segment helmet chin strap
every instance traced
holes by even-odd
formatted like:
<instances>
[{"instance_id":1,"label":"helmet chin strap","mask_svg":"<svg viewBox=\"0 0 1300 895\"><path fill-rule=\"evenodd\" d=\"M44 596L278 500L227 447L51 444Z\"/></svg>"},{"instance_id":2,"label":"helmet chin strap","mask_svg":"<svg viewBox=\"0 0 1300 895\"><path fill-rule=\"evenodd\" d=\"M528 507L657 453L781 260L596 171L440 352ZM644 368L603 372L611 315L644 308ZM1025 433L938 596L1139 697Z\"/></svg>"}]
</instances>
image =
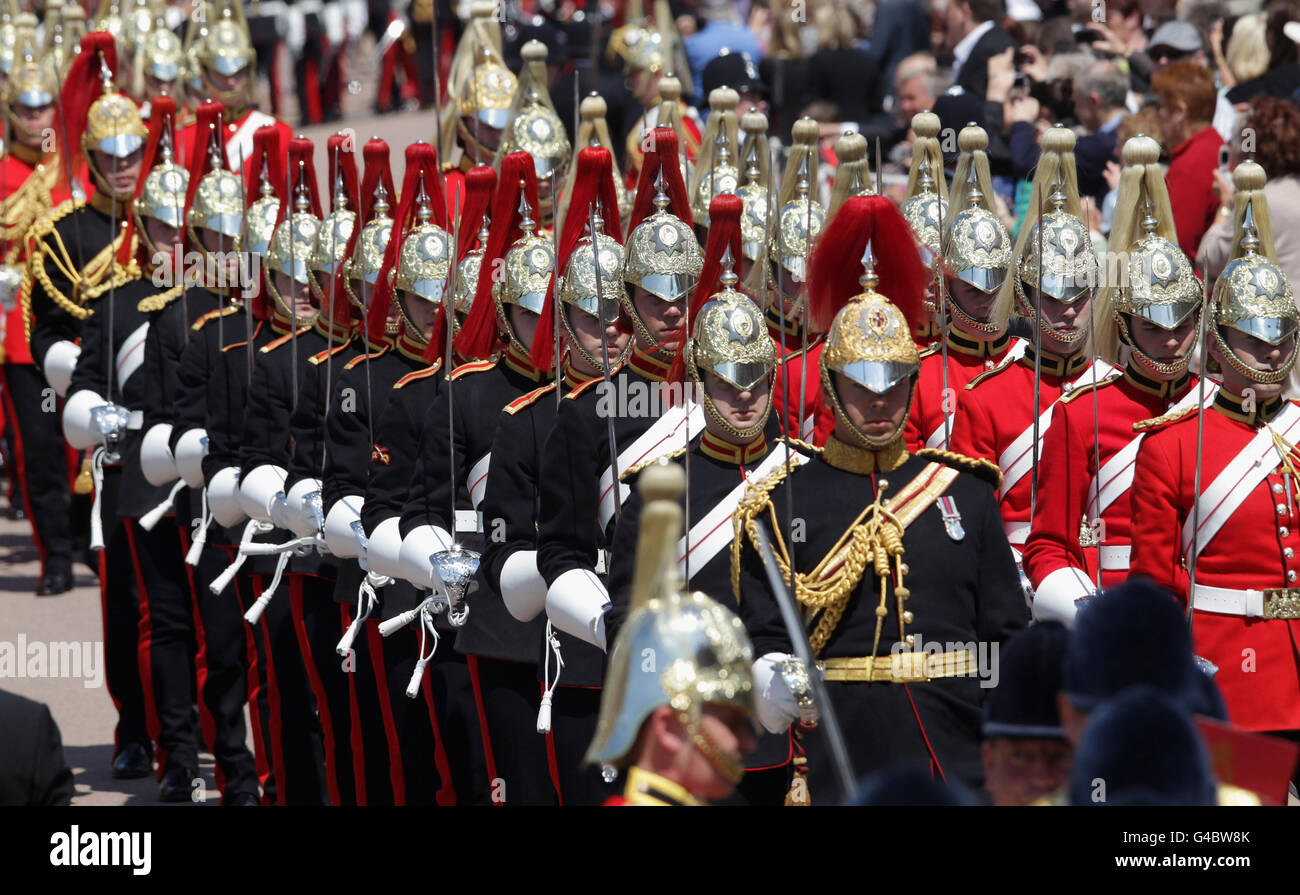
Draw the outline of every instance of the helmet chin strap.
<instances>
[{"instance_id":1,"label":"helmet chin strap","mask_svg":"<svg viewBox=\"0 0 1300 895\"><path fill-rule=\"evenodd\" d=\"M914 374L910 377L907 410L895 431L889 438L882 440L873 439L865 434L854 424L844 408L829 372L823 366L822 375L823 392L829 395L838 421L843 421L858 443L858 446L871 451L880 452L896 448L904 438L906 426L913 406L916 386L919 377Z\"/></svg>"},{"instance_id":2,"label":"helmet chin strap","mask_svg":"<svg viewBox=\"0 0 1300 895\"><path fill-rule=\"evenodd\" d=\"M1188 369L1191 359L1190 353L1183 358L1172 363L1159 362L1147 355L1138 345L1132 336L1126 315L1116 313L1116 317L1121 339L1130 349L1134 358L1149 372L1157 376L1180 376Z\"/></svg>"},{"instance_id":3,"label":"helmet chin strap","mask_svg":"<svg viewBox=\"0 0 1300 895\"><path fill-rule=\"evenodd\" d=\"M719 775L733 786L738 785L743 778L745 770L741 762L720 748L704 730L696 714L690 711L678 711L677 716L679 721L686 730L693 746L698 750Z\"/></svg>"},{"instance_id":4,"label":"helmet chin strap","mask_svg":"<svg viewBox=\"0 0 1300 895\"><path fill-rule=\"evenodd\" d=\"M1277 370L1267 371L1260 370L1244 362L1228 345L1222 334L1219 325L1210 328L1225 360L1238 374L1257 384L1276 384L1288 379L1297 359L1297 351L1300 347L1297 343L1300 335L1294 333L1290 338L1294 347L1287 362Z\"/></svg>"}]
</instances>

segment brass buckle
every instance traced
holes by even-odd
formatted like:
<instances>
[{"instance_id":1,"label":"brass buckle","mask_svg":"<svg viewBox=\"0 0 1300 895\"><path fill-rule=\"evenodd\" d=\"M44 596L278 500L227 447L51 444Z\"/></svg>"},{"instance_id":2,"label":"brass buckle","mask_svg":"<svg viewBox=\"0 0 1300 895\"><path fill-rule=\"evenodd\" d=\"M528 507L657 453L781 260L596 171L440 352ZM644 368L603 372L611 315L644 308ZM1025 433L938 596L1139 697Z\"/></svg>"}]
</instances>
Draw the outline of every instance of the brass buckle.
<instances>
[{"instance_id":1,"label":"brass buckle","mask_svg":"<svg viewBox=\"0 0 1300 895\"><path fill-rule=\"evenodd\" d=\"M1300 588L1273 588L1263 590L1263 619L1300 619Z\"/></svg>"}]
</instances>

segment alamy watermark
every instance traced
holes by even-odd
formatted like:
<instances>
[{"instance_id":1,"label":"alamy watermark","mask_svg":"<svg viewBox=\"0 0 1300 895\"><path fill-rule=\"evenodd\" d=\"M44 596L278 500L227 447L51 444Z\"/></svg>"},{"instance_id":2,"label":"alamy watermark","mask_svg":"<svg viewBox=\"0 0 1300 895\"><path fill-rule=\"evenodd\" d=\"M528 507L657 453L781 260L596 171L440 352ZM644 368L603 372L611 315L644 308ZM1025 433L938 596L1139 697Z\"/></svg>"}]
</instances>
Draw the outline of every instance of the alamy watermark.
<instances>
[{"instance_id":1,"label":"alamy watermark","mask_svg":"<svg viewBox=\"0 0 1300 895\"><path fill-rule=\"evenodd\" d=\"M104 679L104 645L102 641L28 641L26 634L19 634L16 641L0 641L0 679L19 678L81 678L86 689L102 687Z\"/></svg>"}]
</instances>

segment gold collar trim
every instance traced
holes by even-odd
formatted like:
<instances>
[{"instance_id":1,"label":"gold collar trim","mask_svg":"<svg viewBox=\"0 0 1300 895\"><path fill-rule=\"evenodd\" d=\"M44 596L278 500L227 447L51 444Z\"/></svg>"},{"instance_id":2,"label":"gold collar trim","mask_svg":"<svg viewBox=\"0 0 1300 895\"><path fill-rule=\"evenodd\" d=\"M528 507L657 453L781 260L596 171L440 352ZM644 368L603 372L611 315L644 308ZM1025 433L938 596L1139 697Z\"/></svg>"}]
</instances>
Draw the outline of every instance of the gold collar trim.
<instances>
[{"instance_id":1,"label":"gold collar trim","mask_svg":"<svg viewBox=\"0 0 1300 895\"><path fill-rule=\"evenodd\" d=\"M28 147L15 139L11 142L10 153L15 157L33 167L50 157L37 148Z\"/></svg>"},{"instance_id":2,"label":"gold collar trim","mask_svg":"<svg viewBox=\"0 0 1300 895\"><path fill-rule=\"evenodd\" d=\"M407 358L423 362L423 355L428 342L420 342L417 336L412 333L410 329L403 320L403 324L398 334L393 341L394 348L401 354Z\"/></svg>"},{"instance_id":3,"label":"gold collar trim","mask_svg":"<svg viewBox=\"0 0 1300 895\"><path fill-rule=\"evenodd\" d=\"M1162 398L1177 398L1184 392L1190 380L1190 374L1185 370L1176 380L1164 381L1153 379L1136 367L1131 359L1124 370L1123 381L1140 391Z\"/></svg>"},{"instance_id":4,"label":"gold collar trim","mask_svg":"<svg viewBox=\"0 0 1300 895\"><path fill-rule=\"evenodd\" d=\"M1008 347L1012 336L1006 331L991 341L982 341L974 339L956 329L955 324L949 323L948 340L949 350L979 359L983 359L1000 356Z\"/></svg>"},{"instance_id":5,"label":"gold collar trim","mask_svg":"<svg viewBox=\"0 0 1300 895\"><path fill-rule=\"evenodd\" d=\"M1280 396L1271 399L1261 404L1256 404L1251 412L1246 410L1246 398L1228 393L1224 388L1220 388L1215 397L1213 404L1214 409L1226 417L1254 427L1258 427L1274 419L1286 405L1286 400Z\"/></svg>"},{"instance_id":6,"label":"gold collar trim","mask_svg":"<svg viewBox=\"0 0 1300 895\"><path fill-rule=\"evenodd\" d=\"M516 372L536 382L540 382L549 378L547 374L551 371L540 371L535 368L528 357L521 354L512 341L503 358L504 363Z\"/></svg>"},{"instance_id":7,"label":"gold collar trim","mask_svg":"<svg viewBox=\"0 0 1300 895\"><path fill-rule=\"evenodd\" d=\"M574 368L566 357L563 366L563 378L566 389L572 389L598 378L602 378L599 374L590 375L580 372Z\"/></svg>"},{"instance_id":8,"label":"gold collar trim","mask_svg":"<svg viewBox=\"0 0 1300 895\"><path fill-rule=\"evenodd\" d=\"M687 806L698 807L706 804L680 785L659 775L633 765L627 770L627 780L624 796L629 805L642 806Z\"/></svg>"},{"instance_id":9,"label":"gold collar trim","mask_svg":"<svg viewBox=\"0 0 1300 895\"><path fill-rule=\"evenodd\" d=\"M793 321L776 311L775 302L764 311L765 319L768 325L774 332L790 336L800 336L802 332L801 323ZM776 341L782 341L778 337Z\"/></svg>"},{"instance_id":10,"label":"gold collar trim","mask_svg":"<svg viewBox=\"0 0 1300 895\"><path fill-rule=\"evenodd\" d=\"M707 430L701 437L700 450L707 456L737 466L751 464L765 457L767 453L767 447L765 439L761 433L756 439L744 445L739 445L723 440Z\"/></svg>"},{"instance_id":11,"label":"gold collar trim","mask_svg":"<svg viewBox=\"0 0 1300 895\"><path fill-rule=\"evenodd\" d=\"M316 331L324 337L330 344L339 345L349 342L355 336L355 325L350 321L346 323L335 323L331 320L327 319L328 315L322 313L317 315L314 325Z\"/></svg>"},{"instance_id":12,"label":"gold collar trim","mask_svg":"<svg viewBox=\"0 0 1300 895\"><path fill-rule=\"evenodd\" d=\"M665 361L655 354L644 352L639 349L634 349L629 356L628 365L632 370L651 381L660 382L665 381L671 365L670 361Z\"/></svg>"},{"instance_id":13,"label":"gold collar trim","mask_svg":"<svg viewBox=\"0 0 1300 895\"><path fill-rule=\"evenodd\" d=\"M115 217L120 222L119 227L126 223L128 201L119 201L106 191L96 190L89 201L91 206L103 214Z\"/></svg>"},{"instance_id":14,"label":"gold collar trim","mask_svg":"<svg viewBox=\"0 0 1300 895\"><path fill-rule=\"evenodd\" d=\"M823 449L822 458L832 467L857 474L868 475L892 471L902 465L909 457L903 438L897 438L878 451L843 443L832 433Z\"/></svg>"},{"instance_id":15,"label":"gold collar trim","mask_svg":"<svg viewBox=\"0 0 1300 895\"><path fill-rule=\"evenodd\" d=\"M1042 375L1064 378L1083 372L1089 364L1089 359L1086 352L1079 351L1067 357L1063 357L1049 352L1043 352L1040 364ZM1032 343L1026 346L1025 352L1019 360L1032 370L1034 365L1035 352Z\"/></svg>"}]
</instances>

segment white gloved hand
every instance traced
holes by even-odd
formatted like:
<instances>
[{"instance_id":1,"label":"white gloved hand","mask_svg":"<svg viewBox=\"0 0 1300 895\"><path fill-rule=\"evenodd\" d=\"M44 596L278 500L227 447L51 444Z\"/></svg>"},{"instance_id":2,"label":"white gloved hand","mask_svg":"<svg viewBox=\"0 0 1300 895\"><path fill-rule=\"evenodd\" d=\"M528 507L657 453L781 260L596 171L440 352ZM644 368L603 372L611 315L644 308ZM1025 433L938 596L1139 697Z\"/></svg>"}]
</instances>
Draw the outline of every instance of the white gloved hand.
<instances>
[{"instance_id":1,"label":"white gloved hand","mask_svg":"<svg viewBox=\"0 0 1300 895\"><path fill-rule=\"evenodd\" d=\"M102 396L90 389L82 389L71 396L65 403L62 419L62 428L65 439L75 450L83 450L98 446L102 441L102 437L94 424L93 409L108 403Z\"/></svg>"},{"instance_id":2,"label":"white gloved hand","mask_svg":"<svg viewBox=\"0 0 1300 895\"><path fill-rule=\"evenodd\" d=\"M785 653L768 653L756 660L752 668L755 696L755 706L758 717L765 729L774 734L782 733L799 718L799 710L793 694L777 667L790 657Z\"/></svg>"},{"instance_id":3,"label":"white gloved hand","mask_svg":"<svg viewBox=\"0 0 1300 895\"><path fill-rule=\"evenodd\" d=\"M546 593L545 606L548 618L555 628L606 651L605 613L610 603L608 592L599 578L589 569L575 568L565 572L555 579Z\"/></svg>"},{"instance_id":4,"label":"white gloved hand","mask_svg":"<svg viewBox=\"0 0 1300 895\"><path fill-rule=\"evenodd\" d=\"M41 368L49 384L60 397L66 396L77 361L81 352L80 346L68 340L60 340L51 345L42 361Z\"/></svg>"}]
</instances>

